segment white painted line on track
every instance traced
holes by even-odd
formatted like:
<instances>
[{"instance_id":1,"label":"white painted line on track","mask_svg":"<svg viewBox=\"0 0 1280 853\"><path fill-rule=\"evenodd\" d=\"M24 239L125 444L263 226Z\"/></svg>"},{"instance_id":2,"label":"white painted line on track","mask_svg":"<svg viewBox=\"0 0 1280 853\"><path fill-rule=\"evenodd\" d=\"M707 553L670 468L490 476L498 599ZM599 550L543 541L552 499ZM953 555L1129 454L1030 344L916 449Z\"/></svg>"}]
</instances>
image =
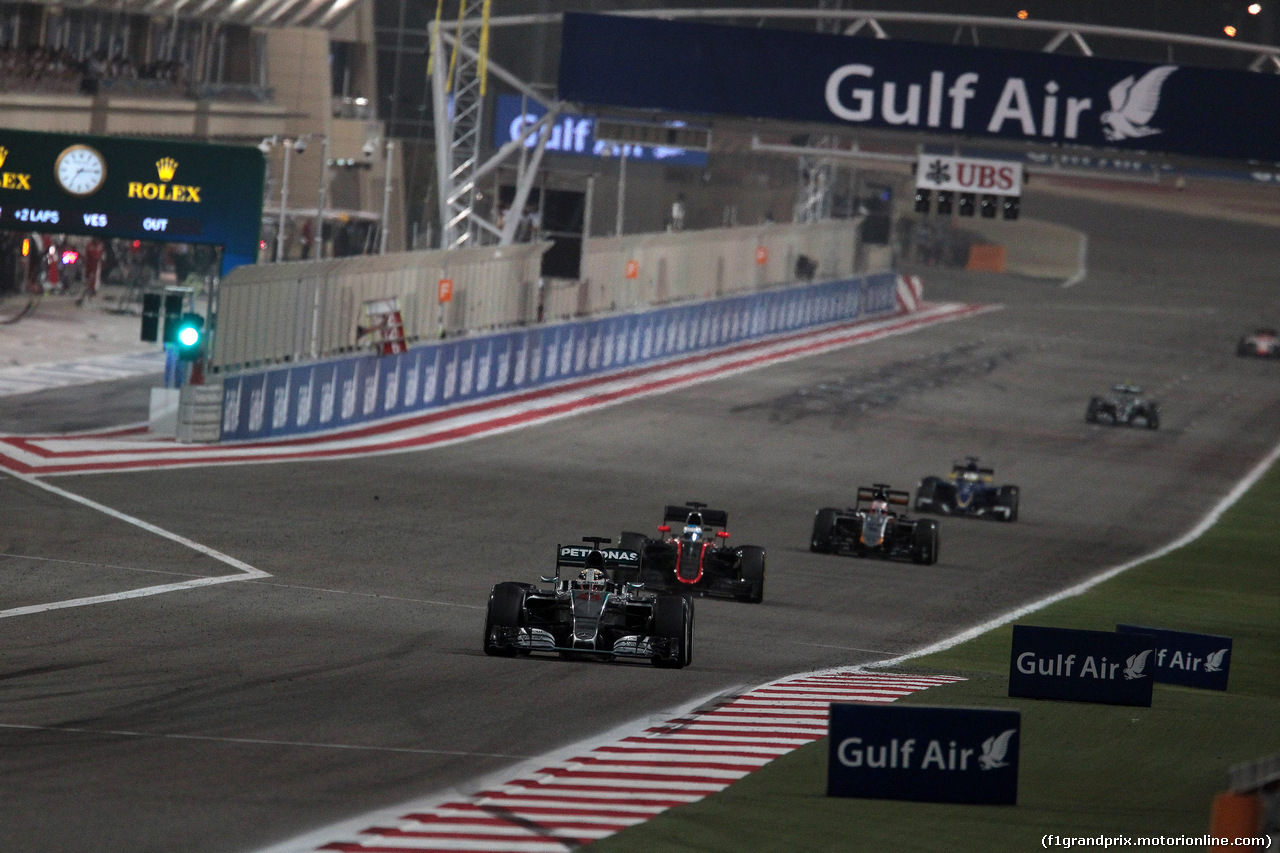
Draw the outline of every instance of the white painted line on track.
<instances>
[{"instance_id":1,"label":"white painted line on track","mask_svg":"<svg viewBox=\"0 0 1280 853\"><path fill-rule=\"evenodd\" d=\"M0 618L29 615L61 609L101 604L186 590L232 582L268 578L272 575L224 553L97 502L30 476L8 471L9 476L77 503L176 543L237 569L237 574L203 578L100 595L0 610Z\"/></svg>"},{"instance_id":2,"label":"white painted line on track","mask_svg":"<svg viewBox=\"0 0 1280 853\"><path fill-rule=\"evenodd\" d=\"M1127 562L1110 568L1084 581L1046 597L1020 607L940 641L911 652L881 661L859 665L858 669L862 671L894 666L920 657L947 650L1066 599L1078 596L1103 583L1135 567L1164 556L1195 541L1211 528L1280 458L1279 443L1258 463L1193 527L1186 533L1164 546Z\"/></svg>"}]
</instances>

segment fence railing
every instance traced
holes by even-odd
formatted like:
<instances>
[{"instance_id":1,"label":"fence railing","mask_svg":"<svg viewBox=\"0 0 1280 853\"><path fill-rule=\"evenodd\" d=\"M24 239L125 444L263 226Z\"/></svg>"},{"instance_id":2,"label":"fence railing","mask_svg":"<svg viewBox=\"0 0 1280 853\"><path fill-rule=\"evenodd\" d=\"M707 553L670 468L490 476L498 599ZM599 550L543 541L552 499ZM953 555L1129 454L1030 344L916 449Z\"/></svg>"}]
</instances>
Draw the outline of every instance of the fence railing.
<instances>
[{"instance_id":1,"label":"fence railing","mask_svg":"<svg viewBox=\"0 0 1280 853\"><path fill-rule=\"evenodd\" d=\"M444 251L409 252L318 261L255 265L236 268L219 285L217 320L209 363L215 373L280 363L312 360L361 349L357 342L363 302L395 297L401 311L408 342L479 330L526 324L536 320L536 293L541 257L548 244L523 245ZM452 281L451 299L444 303L437 301L441 279Z\"/></svg>"},{"instance_id":2,"label":"fence railing","mask_svg":"<svg viewBox=\"0 0 1280 853\"><path fill-rule=\"evenodd\" d=\"M583 256L580 281L540 280L539 269L546 243L442 251L438 250L242 267L233 270L220 284L210 363L211 372L231 372L276 364L304 362L364 349L357 334L363 302L396 298L408 342L480 332L754 291L798 280L847 278L858 272L858 219L806 224L784 224L590 239ZM453 282L450 302L437 301L441 278Z\"/></svg>"}]
</instances>

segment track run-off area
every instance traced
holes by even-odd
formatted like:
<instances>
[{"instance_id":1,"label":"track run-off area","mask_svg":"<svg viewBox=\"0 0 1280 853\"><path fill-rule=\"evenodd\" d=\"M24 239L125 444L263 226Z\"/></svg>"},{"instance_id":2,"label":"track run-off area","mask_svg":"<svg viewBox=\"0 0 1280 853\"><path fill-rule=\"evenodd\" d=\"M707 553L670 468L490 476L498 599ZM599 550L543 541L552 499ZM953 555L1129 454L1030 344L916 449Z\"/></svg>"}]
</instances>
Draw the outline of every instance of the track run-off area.
<instances>
[{"instance_id":1,"label":"track run-off area","mask_svg":"<svg viewBox=\"0 0 1280 853\"><path fill-rule=\"evenodd\" d=\"M1082 229L1090 240L1088 276L1076 283L923 269L926 298L935 305L981 306L962 319L710 371L708 364L645 379L659 386L611 397L614 388L581 389L582 399L530 403L546 417L494 410L471 422L401 425L376 445L258 449L270 466L216 447L182 458L130 435L27 436L2 442L0 564L5 592L0 617L0 844L20 850L236 851L344 841L316 833L430 797L442 805L548 766L547 757L613 732L641 733L690 713L726 710L761 686L801 673L856 666L907 654L1177 540L1280 442L1276 364L1235 358L1236 338L1280 314L1273 287L1280 251L1274 228L1040 194L1027 197L1024 213ZM728 510L731 541L769 549L764 604L698 600L693 665L684 670L542 659L487 659L479 647L486 597L496 581L532 581L551 570L556 543L655 527L663 505L693 499ZM807 547L814 509L851 503L856 487L878 481L907 489L964 455L977 455L1023 493L1016 524L944 518L939 563L927 567L811 554ZM1086 425L1087 399L1120 381L1140 384L1163 405L1159 431ZM123 591L243 575L166 594L111 598ZM463 435L442 433L507 415L518 420ZM93 605L39 609L43 604L93 599Z\"/></svg>"}]
</instances>

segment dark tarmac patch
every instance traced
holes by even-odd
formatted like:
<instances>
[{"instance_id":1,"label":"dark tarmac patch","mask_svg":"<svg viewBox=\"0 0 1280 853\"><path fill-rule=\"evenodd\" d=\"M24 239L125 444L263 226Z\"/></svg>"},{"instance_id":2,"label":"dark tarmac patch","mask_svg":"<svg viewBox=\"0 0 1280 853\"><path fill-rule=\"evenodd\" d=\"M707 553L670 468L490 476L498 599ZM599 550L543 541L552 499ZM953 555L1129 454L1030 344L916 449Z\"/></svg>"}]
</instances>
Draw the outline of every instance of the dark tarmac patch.
<instances>
[{"instance_id":1,"label":"dark tarmac patch","mask_svg":"<svg viewBox=\"0 0 1280 853\"><path fill-rule=\"evenodd\" d=\"M1028 353L1031 347L1024 345L1000 347L980 342L959 344L950 349L892 363L873 371L863 372L801 388L767 401L734 407L731 412L736 415L754 412L765 412L773 423L786 424L813 417L831 417L833 428L874 409L890 407L905 397L987 376Z\"/></svg>"}]
</instances>

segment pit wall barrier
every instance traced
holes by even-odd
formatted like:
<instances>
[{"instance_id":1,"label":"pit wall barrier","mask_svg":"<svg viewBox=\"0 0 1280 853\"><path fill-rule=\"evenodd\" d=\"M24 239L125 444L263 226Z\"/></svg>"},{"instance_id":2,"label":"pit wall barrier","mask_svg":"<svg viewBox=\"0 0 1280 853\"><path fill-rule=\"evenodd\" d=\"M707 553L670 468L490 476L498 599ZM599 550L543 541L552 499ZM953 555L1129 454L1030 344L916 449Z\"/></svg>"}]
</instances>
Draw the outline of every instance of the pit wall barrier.
<instances>
[{"instance_id":1,"label":"pit wall barrier","mask_svg":"<svg viewBox=\"0 0 1280 853\"><path fill-rule=\"evenodd\" d=\"M682 232L666 232L591 239L585 244L578 281L551 281L542 297L546 319L565 319L618 311L626 311L688 299L711 299L745 291L753 291L795 280L798 259L807 258L813 280L836 280L877 269L873 267L857 269L860 218L809 223L772 224Z\"/></svg>"},{"instance_id":2,"label":"pit wall barrier","mask_svg":"<svg viewBox=\"0 0 1280 853\"><path fill-rule=\"evenodd\" d=\"M394 355L365 354L224 377L223 383L221 439L225 441L296 435L340 428L612 372L828 323L893 315L920 304L920 286L890 272L761 291L743 295L424 344Z\"/></svg>"},{"instance_id":3,"label":"pit wall barrier","mask_svg":"<svg viewBox=\"0 0 1280 853\"><path fill-rule=\"evenodd\" d=\"M360 351L361 307L367 301L397 299L408 343L647 308L652 306L761 290L802 279L835 280L878 269L867 265L854 269L858 253L858 219L596 238L587 241L578 281L540 278L541 257L551 243L427 251L239 267L227 275L218 287L216 327L212 331L208 368L213 376L278 364L307 362ZM450 299L441 303L441 279L450 281ZM801 255L807 274L796 274Z\"/></svg>"}]
</instances>

